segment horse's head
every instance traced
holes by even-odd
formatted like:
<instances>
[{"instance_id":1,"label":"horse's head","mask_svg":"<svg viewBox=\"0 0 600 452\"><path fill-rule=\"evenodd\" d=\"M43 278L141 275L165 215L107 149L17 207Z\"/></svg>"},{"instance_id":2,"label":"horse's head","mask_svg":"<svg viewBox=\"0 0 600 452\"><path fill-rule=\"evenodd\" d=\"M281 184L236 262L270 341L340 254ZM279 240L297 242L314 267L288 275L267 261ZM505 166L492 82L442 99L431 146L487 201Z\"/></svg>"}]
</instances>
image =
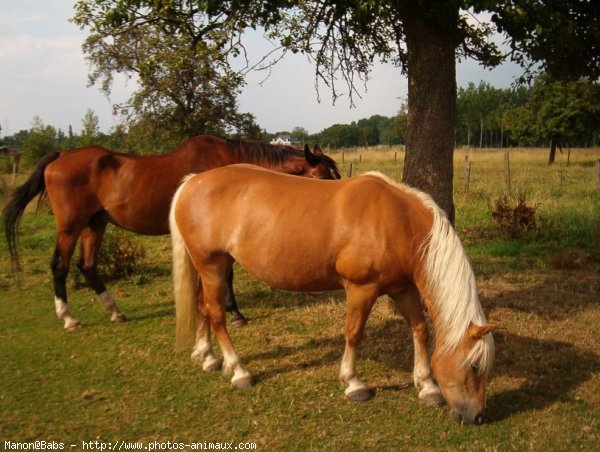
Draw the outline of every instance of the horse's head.
<instances>
[{"instance_id":1,"label":"horse's head","mask_svg":"<svg viewBox=\"0 0 600 452\"><path fill-rule=\"evenodd\" d=\"M446 351L436 347L432 355L431 364L433 374L441 389L444 397L451 411L452 418L456 421L466 424L480 424L484 422L483 416L485 407L485 381L490 371L494 358L494 342L491 333L495 327L490 325L478 326L471 324L457 347L450 351Z\"/></svg>"},{"instance_id":2,"label":"horse's head","mask_svg":"<svg viewBox=\"0 0 600 452\"><path fill-rule=\"evenodd\" d=\"M341 175L338 170L335 161L328 156L325 155L319 147L316 144L312 152L307 144L306 144L304 149L305 165L303 176L321 179L341 179Z\"/></svg>"}]
</instances>

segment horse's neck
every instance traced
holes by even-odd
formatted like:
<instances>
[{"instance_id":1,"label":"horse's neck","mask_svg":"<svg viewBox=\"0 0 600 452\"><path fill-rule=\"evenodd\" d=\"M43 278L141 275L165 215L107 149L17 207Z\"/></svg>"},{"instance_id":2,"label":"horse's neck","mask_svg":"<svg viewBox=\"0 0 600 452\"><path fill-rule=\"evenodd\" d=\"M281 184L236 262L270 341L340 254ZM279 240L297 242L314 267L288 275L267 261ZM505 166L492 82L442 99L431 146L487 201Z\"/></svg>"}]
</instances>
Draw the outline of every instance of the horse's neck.
<instances>
[{"instance_id":1,"label":"horse's neck","mask_svg":"<svg viewBox=\"0 0 600 452\"><path fill-rule=\"evenodd\" d=\"M252 149L252 145L242 143L240 149L235 151L229 150L239 163L245 163L258 165L267 168L282 171L293 172L294 168L304 163L304 157L283 151L280 147L265 145L256 145L257 149Z\"/></svg>"},{"instance_id":2,"label":"horse's neck","mask_svg":"<svg viewBox=\"0 0 600 452\"><path fill-rule=\"evenodd\" d=\"M463 247L455 231L442 214L436 209L434 213L434 220L419 273L419 289L424 291L423 295L436 332L436 341L441 344L443 348L450 349L459 343L471 323L480 324L485 323L485 317L478 298L474 274Z\"/></svg>"}]
</instances>

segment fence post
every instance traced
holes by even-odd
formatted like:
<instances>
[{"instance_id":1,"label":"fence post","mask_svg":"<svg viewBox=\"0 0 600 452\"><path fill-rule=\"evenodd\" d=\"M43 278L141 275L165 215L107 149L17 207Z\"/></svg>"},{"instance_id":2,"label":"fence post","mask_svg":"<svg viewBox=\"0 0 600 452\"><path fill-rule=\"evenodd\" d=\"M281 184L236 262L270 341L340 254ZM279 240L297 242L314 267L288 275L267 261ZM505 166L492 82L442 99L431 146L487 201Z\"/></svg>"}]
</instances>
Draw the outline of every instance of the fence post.
<instances>
[{"instance_id":1,"label":"fence post","mask_svg":"<svg viewBox=\"0 0 600 452\"><path fill-rule=\"evenodd\" d=\"M559 170L560 188L560 192L562 193L563 186L563 182L565 178L565 176L563 170Z\"/></svg>"},{"instance_id":2,"label":"fence post","mask_svg":"<svg viewBox=\"0 0 600 452\"><path fill-rule=\"evenodd\" d=\"M345 151L342 151L342 164L346 163L345 162Z\"/></svg>"},{"instance_id":3,"label":"fence post","mask_svg":"<svg viewBox=\"0 0 600 452\"><path fill-rule=\"evenodd\" d=\"M15 149L11 149L12 160L13 164L12 173L12 178L11 183L13 187L16 183L16 179L19 171L20 156L21 156L19 148L13 148Z\"/></svg>"},{"instance_id":4,"label":"fence post","mask_svg":"<svg viewBox=\"0 0 600 452\"><path fill-rule=\"evenodd\" d=\"M596 170L596 181L598 190L600 190L600 160L597 160L595 164Z\"/></svg>"},{"instance_id":5,"label":"fence post","mask_svg":"<svg viewBox=\"0 0 600 452\"><path fill-rule=\"evenodd\" d=\"M394 154L394 164L397 164L397 151L395 151Z\"/></svg>"},{"instance_id":6,"label":"fence post","mask_svg":"<svg viewBox=\"0 0 600 452\"><path fill-rule=\"evenodd\" d=\"M506 151L504 155L505 171L505 180L506 190L509 197L511 196L511 174L509 156L509 151Z\"/></svg>"},{"instance_id":7,"label":"fence post","mask_svg":"<svg viewBox=\"0 0 600 452\"><path fill-rule=\"evenodd\" d=\"M465 171L464 186L464 190L465 196L469 194L470 183L471 165L467 154L467 156L465 156Z\"/></svg>"},{"instance_id":8,"label":"fence post","mask_svg":"<svg viewBox=\"0 0 600 452\"><path fill-rule=\"evenodd\" d=\"M352 163L350 162L347 168L347 177L350 178L352 177L352 173L353 167Z\"/></svg>"}]
</instances>

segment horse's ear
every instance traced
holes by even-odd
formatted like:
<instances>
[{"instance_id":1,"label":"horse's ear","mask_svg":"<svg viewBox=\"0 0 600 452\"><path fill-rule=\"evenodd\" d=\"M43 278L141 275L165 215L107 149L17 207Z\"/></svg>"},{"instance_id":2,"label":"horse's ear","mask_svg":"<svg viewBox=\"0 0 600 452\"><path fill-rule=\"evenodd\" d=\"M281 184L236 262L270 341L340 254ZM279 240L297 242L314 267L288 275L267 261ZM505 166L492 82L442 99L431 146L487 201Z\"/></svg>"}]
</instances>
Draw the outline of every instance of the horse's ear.
<instances>
[{"instance_id":1,"label":"horse's ear","mask_svg":"<svg viewBox=\"0 0 600 452\"><path fill-rule=\"evenodd\" d=\"M320 147L316 144L315 144L313 148L313 153L316 155L324 155L324 154Z\"/></svg>"},{"instance_id":2,"label":"horse's ear","mask_svg":"<svg viewBox=\"0 0 600 452\"><path fill-rule=\"evenodd\" d=\"M304 151L305 158L309 165L312 166L316 166L319 162L318 158L316 158L316 155L311 152L309 147L308 144L305 144Z\"/></svg>"},{"instance_id":3,"label":"horse's ear","mask_svg":"<svg viewBox=\"0 0 600 452\"><path fill-rule=\"evenodd\" d=\"M475 325L471 324L468 330L468 334L472 339L476 340L480 339L487 334L492 332L498 328L495 324Z\"/></svg>"}]
</instances>

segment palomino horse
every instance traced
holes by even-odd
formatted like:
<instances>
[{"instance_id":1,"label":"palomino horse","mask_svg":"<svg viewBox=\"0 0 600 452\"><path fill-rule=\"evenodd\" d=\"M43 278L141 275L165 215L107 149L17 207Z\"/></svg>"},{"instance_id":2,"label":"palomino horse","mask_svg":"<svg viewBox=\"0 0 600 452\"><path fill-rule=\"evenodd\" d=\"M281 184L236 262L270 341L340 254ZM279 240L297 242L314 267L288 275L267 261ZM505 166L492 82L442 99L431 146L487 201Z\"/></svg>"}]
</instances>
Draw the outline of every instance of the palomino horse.
<instances>
[{"instance_id":1,"label":"palomino horse","mask_svg":"<svg viewBox=\"0 0 600 452\"><path fill-rule=\"evenodd\" d=\"M115 153L101 147L92 146L50 154L42 159L27 182L15 190L3 213L6 236L13 261L18 269L16 238L18 224L26 206L37 195L46 192L55 218L57 234L55 250L51 265L53 275L56 312L67 330L78 327L80 323L70 314L67 304L66 279L71 258L78 240L81 239L81 255L77 264L115 322L125 321L124 317L100 278L97 269L97 257L107 222L140 234L157 235L169 233L168 216L171 199L184 176L235 163L252 163L299 176L330 179L341 178L334 161L325 155L315 146L314 154L306 146L304 153L293 148L257 143L228 140L211 136L198 136L188 140L168 154L142 157ZM233 294L231 273L228 294L228 310L232 310L234 322L243 323L245 319L239 311Z\"/></svg>"},{"instance_id":2,"label":"palomino horse","mask_svg":"<svg viewBox=\"0 0 600 452\"><path fill-rule=\"evenodd\" d=\"M485 381L494 360L494 342L477 295L474 274L460 241L446 217L429 196L375 173L341 181L323 181L295 178L249 165L234 165L189 177L175 194L170 215L170 223L173 245L173 270L178 344L196 339L192 359L202 364L205 371L221 367L211 348L210 333L211 327L223 352L224 372L233 372L231 383L238 388L252 385L252 377L241 363L226 328L224 305L228 277L234 260L259 279L276 288L294 291L319 291L344 288L347 298L345 335L346 343L339 376L349 399L359 401L369 399L373 393L357 376L355 369L356 354L371 307L379 296L388 294L412 327L415 350L414 382L423 401L431 404L446 399L455 420L468 424L482 422L485 403ZM427 350L428 333L423 307L428 310L437 335L430 368Z\"/></svg>"}]
</instances>

